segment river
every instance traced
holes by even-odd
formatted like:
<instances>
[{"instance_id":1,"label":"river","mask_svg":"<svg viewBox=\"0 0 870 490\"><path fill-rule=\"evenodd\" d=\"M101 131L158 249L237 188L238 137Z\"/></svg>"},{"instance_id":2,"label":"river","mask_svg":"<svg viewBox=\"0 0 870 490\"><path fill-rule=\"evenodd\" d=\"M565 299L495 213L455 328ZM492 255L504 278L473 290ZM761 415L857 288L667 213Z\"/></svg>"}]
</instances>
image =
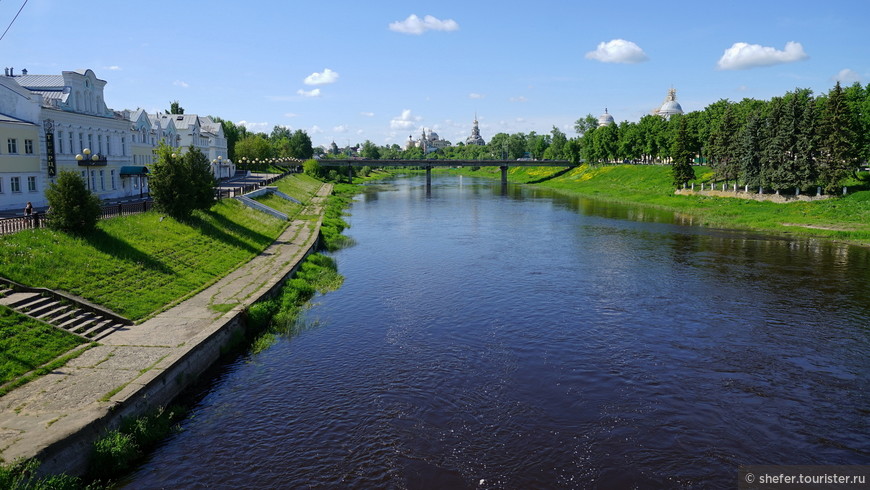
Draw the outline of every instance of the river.
<instances>
[{"instance_id":1,"label":"river","mask_svg":"<svg viewBox=\"0 0 870 490\"><path fill-rule=\"evenodd\" d=\"M352 206L347 233L357 244L334 254L346 283L339 290L316 298L303 317L300 331L259 353L243 355L221 366L195 396L196 402L179 433L170 437L126 483L127 488L490 488L735 487L738 464L868 464L870 460L870 250L831 242L698 227L670 213L565 196L542 189L510 185L505 192L494 181L437 176L428 195L422 176L368 185Z\"/></svg>"}]
</instances>

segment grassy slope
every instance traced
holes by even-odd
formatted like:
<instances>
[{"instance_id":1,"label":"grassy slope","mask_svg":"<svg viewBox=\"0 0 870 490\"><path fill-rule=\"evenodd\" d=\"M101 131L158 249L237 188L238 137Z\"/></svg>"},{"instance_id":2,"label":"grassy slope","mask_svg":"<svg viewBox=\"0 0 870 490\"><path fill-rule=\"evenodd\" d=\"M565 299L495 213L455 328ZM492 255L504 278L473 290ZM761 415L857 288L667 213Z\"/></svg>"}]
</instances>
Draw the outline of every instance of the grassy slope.
<instances>
[{"instance_id":1,"label":"grassy slope","mask_svg":"<svg viewBox=\"0 0 870 490\"><path fill-rule=\"evenodd\" d=\"M782 204L741 199L698 196L679 196L672 193L670 166L644 166L624 165L592 167L584 165L563 173L564 169L544 167L517 167L509 169L509 178L512 182L529 183L556 189L571 193L621 202L643 204L697 216L705 225L736 228L744 228L834 238L870 244L870 191L854 192L846 197L814 202L797 202ZM500 174L497 168L484 167L479 170L462 169L457 171L467 175L475 175L498 178ZM711 174L706 167L696 167L696 174L701 182ZM804 226L789 226L785 224L796 224Z\"/></svg>"},{"instance_id":2,"label":"grassy slope","mask_svg":"<svg viewBox=\"0 0 870 490\"><path fill-rule=\"evenodd\" d=\"M197 212L189 223L181 223L153 212L101 221L95 233L82 237L75 237L48 230L32 230L0 237L0 275L28 285L65 290L107 307L131 319L140 319L174 301L201 289L260 252L278 236L287 223L244 206L235 200L227 199L216 204L207 212ZM283 180L298 181L283 185L290 194L306 203L320 184L306 176L293 175Z\"/></svg>"},{"instance_id":3,"label":"grassy slope","mask_svg":"<svg viewBox=\"0 0 870 490\"><path fill-rule=\"evenodd\" d=\"M0 306L0 384L3 384L34 369L55 358L59 355L86 341L74 335L57 330L47 325L19 314L4 306Z\"/></svg>"}]
</instances>

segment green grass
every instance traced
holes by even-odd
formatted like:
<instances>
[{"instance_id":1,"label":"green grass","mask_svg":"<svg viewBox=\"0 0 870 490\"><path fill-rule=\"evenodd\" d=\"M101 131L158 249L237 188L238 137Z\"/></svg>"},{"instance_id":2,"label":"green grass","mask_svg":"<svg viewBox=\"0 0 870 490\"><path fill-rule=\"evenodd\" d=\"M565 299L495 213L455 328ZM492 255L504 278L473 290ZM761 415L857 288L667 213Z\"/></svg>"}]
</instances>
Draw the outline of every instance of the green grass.
<instances>
[{"instance_id":1,"label":"green grass","mask_svg":"<svg viewBox=\"0 0 870 490\"><path fill-rule=\"evenodd\" d=\"M254 200L263 204L275 210L283 213L291 217L295 216L302 208L302 206L293 202L272 194L264 194L253 198Z\"/></svg>"},{"instance_id":2,"label":"green grass","mask_svg":"<svg viewBox=\"0 0 870 490\"><path fill-rule=\"evenodd\" d=\"M43 323L17 313L4 306L0 306L0 385L5 384L28 372L38 368L73 348L88 341L77 336L61 331Z\"/></svg>"},{"instance_id":3,"label":"green grass","mask_svg":"<svg viewBox=\"0 0 870 490\"><path fill-rule=\"evenodd\" d=\"M200 290L259 253L275 239L286 226L286 222L249 208L231 198L216 203L208 212L196 212L186 224L153 212L100 221L94 233L77 237L49 230L30 230L0 237L0 275L27 285L68 291L135 320L141 319L176 301ZM301 180L292 191L304 202L311 198L303 192L316 187L304 176L293 175L282 180Z\"/></svg>"},{"instance_id":4,"label":"green grass","mask_svg":"<svg viewBox=\"0 0 870 490\"><path fill-rule=\"evenodd\" d=\"M870 245L870 190L857 190L866 188L866 182L857 180L847 183L854 191L846 196L814 202L800 201L785 203L764 202L735 198L675 195L671 182L670 166L646 166L630 165L596 166L581 165L565 172L563 168L547 167L512 167L508 173L509 181L557 189L567 193L631 204L639 204L695 216L698 223L717 227L750 229L810 236L818 236ZM483 167L475 172L469 168L448 171L465 175L500 178L499 168ZM694 167L698 181L709 181L713 173L706 167Z\"/></svg>"}]
</instances>

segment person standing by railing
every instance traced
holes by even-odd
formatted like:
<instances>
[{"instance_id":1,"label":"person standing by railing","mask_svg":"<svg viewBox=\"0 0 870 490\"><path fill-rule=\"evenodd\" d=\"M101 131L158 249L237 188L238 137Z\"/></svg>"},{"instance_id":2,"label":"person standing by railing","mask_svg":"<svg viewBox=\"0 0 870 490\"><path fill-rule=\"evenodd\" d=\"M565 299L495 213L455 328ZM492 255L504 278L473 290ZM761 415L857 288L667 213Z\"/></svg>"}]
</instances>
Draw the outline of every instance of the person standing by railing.
<instances>
[{"instance_id":1,"label":"person standing by railing","mask_svg":"<svg viewBox=\"0 0 870 490\"><path fill-rule=\"evenodd\" d=\"M32 217L33 209L32 203L28 200L24 209L24 215L27 219L28 218Z\"/></svg>"}]
</instances>

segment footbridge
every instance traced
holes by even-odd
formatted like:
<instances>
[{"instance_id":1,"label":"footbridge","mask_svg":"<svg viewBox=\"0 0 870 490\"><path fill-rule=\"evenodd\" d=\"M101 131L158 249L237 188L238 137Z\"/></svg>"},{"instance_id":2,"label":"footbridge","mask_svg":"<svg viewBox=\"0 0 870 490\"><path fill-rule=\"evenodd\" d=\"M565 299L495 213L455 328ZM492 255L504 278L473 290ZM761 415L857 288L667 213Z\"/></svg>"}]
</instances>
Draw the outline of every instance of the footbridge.
<instances>
[{"instance_id":1,"label":"footbridge","mask_svg":"<svg viewBox=\"0 0 870 490\"><path fill-rule=\"evenodd\" d=\"M456 167L467 166L486 167L499 167L501 171L501 181L502 185L507 185L507 170L511 167L572 167L577 165L565 160L529 160L525 159L513 160L450 160L446 159L388 160L351 159L322 159L318 161L320 166L347 168L347 175L352 178L352 168L366 166L379 168L392 167L422 168L426 170L426 185L431 187L431 171L433 167Z\"/></svg>"}]
</instances>

